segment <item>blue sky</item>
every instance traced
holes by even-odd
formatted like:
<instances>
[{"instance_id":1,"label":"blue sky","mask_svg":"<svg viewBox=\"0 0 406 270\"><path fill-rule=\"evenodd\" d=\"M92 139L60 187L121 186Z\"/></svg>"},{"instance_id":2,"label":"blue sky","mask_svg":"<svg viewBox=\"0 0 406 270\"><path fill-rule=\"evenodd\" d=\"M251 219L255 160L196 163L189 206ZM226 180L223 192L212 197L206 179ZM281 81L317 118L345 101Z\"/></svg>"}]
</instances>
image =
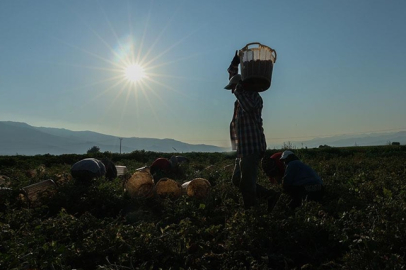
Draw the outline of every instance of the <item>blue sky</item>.
<instances>
[{"instance_id":1,"label":"blue sky","mask_svg":"<svg viewBox=\"0 0 406 270\"><path fill-rule=\"evenodd\" d=\"M189 143L229 146L229 129L235 97L223 88L228 82L227 68L236 50L251 42L259 42L276 50L278 58L275 64L271 89L261 93L264 102L263 118L268 147L280 146L287 141L305 141L319 136L405 130L406 100L406 2L402 0L380 1L373 0L341 1L312 0L306 1L221 1L157 0L129 1L86 0L52 1L6 0L0 2L0 120L26 122L30 125L92 131L123 137L171 138ZM137 83L131 83L125 76L125 66L131 62L140 62L148 77Z\"/></svg>"}]
</instances>

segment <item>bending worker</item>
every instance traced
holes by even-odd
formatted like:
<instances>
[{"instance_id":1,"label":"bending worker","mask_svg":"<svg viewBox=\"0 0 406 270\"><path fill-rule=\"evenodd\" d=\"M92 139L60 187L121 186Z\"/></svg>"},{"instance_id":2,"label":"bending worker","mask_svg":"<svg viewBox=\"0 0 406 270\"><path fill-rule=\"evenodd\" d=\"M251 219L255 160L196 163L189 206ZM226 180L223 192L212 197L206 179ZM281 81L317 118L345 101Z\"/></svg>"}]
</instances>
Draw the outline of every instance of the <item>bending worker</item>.
<instances>
[{"instance_id":1,"label":"bending worker","mask_svg":"<svg viewBox=\"0 0 406 270\"><path fill-rule=\"evenodd\" d=\"M180 168L180 164L184 162L190 161L186 158L182 156L173 156L169 159L165 158L158 158L151 164L150 168L150 172L153 177L155 183L157 183L161 178L177 176L177 175L181 174Z\"/></svg>"},{"instance_id":2,"label":"bending worker","mask_svg":"<svg viewBox=\"0 0 406 270\"><path fill-rule=\"evenodd\" d=\"M99 178L100 177L105 176L106 179L111 180L115 179L117 176L117 170L113 162L106 158L100 160L93 158L87 158L79 161L74 164L71 168L71 173L72 177L81 182L89 182L95 178Z\"/></svg>"},{"instance_id":3,"label":"bending worker","mask_svg":"<svg viewBox=\"0 0 406 270\"><path fill-rule=\"evenodd\" d=\"M283 162L280 159L282 155L282 152L278 152L268 157L264 157L261 162L262 168L264 172L268 177L271 184L274 185L280 184L282 183L282 179L285 173L285 166Z\"/></svg>"},{"instance_id":4,"label":"bending worker","mask_svg":"<svg viewBox=\"0 0 406 270\"><path fill-rule=\"evenodd\" d=\"M286 167L285 173L282 180L282 186L285 193L291 196L292 200L290 206L294 208L301 205L302 201L306 199L316 201L320 201L322 197L324 191L323 182L317 173L309 166L300 161L298 157L291 151L284 151L280 159L283 161Z\"/></svg>"}]
</instances>

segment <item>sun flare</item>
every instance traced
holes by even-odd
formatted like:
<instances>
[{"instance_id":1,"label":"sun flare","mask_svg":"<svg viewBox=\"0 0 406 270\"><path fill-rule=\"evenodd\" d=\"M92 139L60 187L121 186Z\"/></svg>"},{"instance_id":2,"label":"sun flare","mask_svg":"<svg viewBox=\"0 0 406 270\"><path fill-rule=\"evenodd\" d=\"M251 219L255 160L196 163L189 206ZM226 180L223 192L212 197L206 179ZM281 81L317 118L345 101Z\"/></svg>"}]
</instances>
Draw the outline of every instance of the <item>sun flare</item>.
<instances>
[{"instance_id":1,"label":"sun flare","mask_svg":"<svg viewBox=\"0 0 406 270\"><path fill-rule=\"evenodd\" d=\"M134 82L134 83L139 82L146 77L145 69L140 65L135 63L135 64L128 65L124 70L125 76L129 81Z\"/></svg>"}]
</instances>

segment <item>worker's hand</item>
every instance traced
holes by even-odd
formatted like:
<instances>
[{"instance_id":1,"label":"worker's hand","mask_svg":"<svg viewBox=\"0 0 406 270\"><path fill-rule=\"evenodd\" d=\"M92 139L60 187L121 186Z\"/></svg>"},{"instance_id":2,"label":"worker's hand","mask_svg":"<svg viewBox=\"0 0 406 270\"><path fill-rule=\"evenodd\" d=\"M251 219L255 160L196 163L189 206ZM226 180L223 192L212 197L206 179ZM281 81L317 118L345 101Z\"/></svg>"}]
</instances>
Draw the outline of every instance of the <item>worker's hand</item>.
<instances>
[{"instance_id":1,"label":"worker's hand","mask_svg":"<svg viewBox=\"0 0 406 270\"><path fill-rule=\"evenodd\" d=\"M233 94L238 91L239 92L244 91L243 81L242 83L241 79L234 87L233 85L232 92L231 90L232 94Z\"/></svg>"},{"instance_id":2,"label":"worker's hand","mask_svg":"<svg viewBox=\"0 0 406 270\"><path fill-rule=\"evenodd\" d=\"M231 63L233 66L238 66L240 63L240 59L238 54L238 50L236 50L235 55Z\"/></svg>"},{"instance_id":3,"label":"worker's hand","mask_svg":"<svg viewBox=\"0 0 406 270\"><path fill-rule=\"evenodd\" d=\"M233 94L236 92L238 85L238 84L234 85L233 84L231 91L232 95Z\"/></svg>"}]
</instances>

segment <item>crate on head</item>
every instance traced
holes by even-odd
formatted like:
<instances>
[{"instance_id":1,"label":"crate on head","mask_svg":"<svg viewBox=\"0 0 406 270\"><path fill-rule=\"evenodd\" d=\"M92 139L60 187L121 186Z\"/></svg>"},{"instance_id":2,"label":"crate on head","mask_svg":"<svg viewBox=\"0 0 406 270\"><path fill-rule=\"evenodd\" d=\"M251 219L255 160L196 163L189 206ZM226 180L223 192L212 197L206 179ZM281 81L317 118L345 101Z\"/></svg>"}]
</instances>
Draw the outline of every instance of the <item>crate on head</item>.
<instances>
[{"instance_id":1,"label":"crate on head","mask_svg":"<svg viewBox=\"0 0 406 270\"><path fill-rule=\"evenodd\" d=\"M265 91L270 88L272 79L273 67L276 61L277 55L275 50L258 42L253 42L248 44L243 48L239 52L240 61L241 69L241 78L245 86L245 90L260 92ZM252 47L253 45L257 45L257 47Z\"/></svg>"}]
</instances>

